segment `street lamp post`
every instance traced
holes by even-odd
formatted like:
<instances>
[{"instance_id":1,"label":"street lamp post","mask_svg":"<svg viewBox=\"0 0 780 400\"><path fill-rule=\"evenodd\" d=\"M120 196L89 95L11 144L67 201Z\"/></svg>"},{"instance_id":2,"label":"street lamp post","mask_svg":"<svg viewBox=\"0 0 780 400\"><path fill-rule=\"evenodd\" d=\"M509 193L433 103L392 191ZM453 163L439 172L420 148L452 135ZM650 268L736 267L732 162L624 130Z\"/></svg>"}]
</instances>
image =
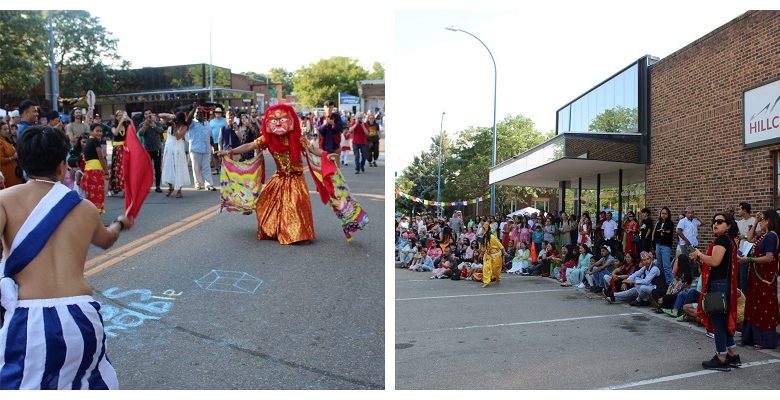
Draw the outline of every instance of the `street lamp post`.
<instances>
[{"instance_id":1,"label":"street lamp post","mask_svg":"<svg viewBox=\"0 0 780 400\"><path fill-rule=\"evenodd\" d=\"M495 167L496 163L496 116L497 82L497 70L495 60L490 50L483 41L473 34L464 30L452 27L446 27L447 30L458 32L462 32L471 36L480 42L488 52L494 65L494 85L493 118L493 135L492 158L492 163L491 167ZM490 194L490 214L495 216L495 185L491 183Z\"/></svg>"},{"instance_id":2,"label":"street lamp post","mask_svg":"<svg viewBox=\"0 0 780 400\"><path fill-rule=\"evenodd\" d=\"M443 143L443 119L446 112L442 112L440 128L440 142L439 151L438 176L437 201L439 204L439 217L443 216L442 215L441 194L441 175Z\"/></svg>"}]
</instances>

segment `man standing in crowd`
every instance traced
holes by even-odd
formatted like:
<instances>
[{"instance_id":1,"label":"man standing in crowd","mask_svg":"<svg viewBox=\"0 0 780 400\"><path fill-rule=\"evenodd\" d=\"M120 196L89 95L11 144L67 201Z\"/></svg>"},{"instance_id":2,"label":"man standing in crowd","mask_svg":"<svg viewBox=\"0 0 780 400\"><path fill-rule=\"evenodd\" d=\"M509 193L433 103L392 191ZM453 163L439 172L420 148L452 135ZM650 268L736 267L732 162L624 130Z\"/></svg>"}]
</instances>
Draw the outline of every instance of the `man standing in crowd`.
<instances>
[{"instance_id":1,"label":"man standing in crowd","mask_svg":"<svg viewBox=\"0 0 780 400\"><path fill-rule=\"evenodd\" d=\"M216 156L216 152L218 148L220 131L229 124L223 116L223 110L218 107L214 110L214 118L209 121L209 125L211 132L211 141L210 143L213 149L213 153L214 155L212 161L214 168L218 174L220 170L221 165L221 161L220 157Z\"/></svg>"},{"instance_id":2,"label":"man standing in crowd","mask_svg":"<svg viewBox=\"0 0 780 400\"><path fill-rule=\"evenodd\" d=\"M144 146L149 154L154 166L155 182L155 192L161 193L160 183L162 170L161 167L161 160L162 138L163 129L161 125L154 121L151 109L146 109L143 114L144 118L140 126L138 127L139 133L144 139Z\"/></svg>"},{"instance_id":3,"label":"man standing in crowd","mask_svg":"<svg viewBox=\"0 0 780 400\"><path fill-rule=\"evenodd\" d=\"M740 219L736 221L739 231L740 247L747 239L748 233L756 223L756 219L751 214L752 208L750 204L745 202L739 203L739 210L738 212ZM748 281L748 271L751 263L743 263L739 265L738 288L746 294Z\"/></svg>"},{"instance_id":4,"label":"man standing in crowd","mask_svg":"<svg viewBox=\"0 0 780 400\"><path fill-rule=\"evenodd\" d=\"M47 125L50 127L55 128L62 129L62 125L61 118L58 112L54 111L49 111L51 112L46 113Z\"/></svg>"},{"instance_id":5,"label":"man standing in crowd","mask_svg":"<svg viewBox=\"0 0 780 400\"><path fill-rule=\"evenodd\" d=\"M349 128L348 135L350 135L352 139L352 145L355 158L355 175L365 171L365 166L367 154L367 142L366 135L367 129L365 123L362 122L360 117L358 117L353 125Z\"/></svg>"},{"instance_id":6,"label":"man standing in crowd","mask_svg":"<svg viewBox=\"0 0 780 400\"><path fill-rule=\"evenodd\" d=\"M603 245L609 246L611 254L615 254L615 244L614 240L616 231L618 228L617 223L613 219L613 214L607 211L605 220L602 223L601 227L603 234L604 241Z\"/></svg>"},{"instance_id":7,"label":"man standing in crowd","mask_svg":"<svg viewBox=\"0 0 780 400\"><path fill-rule=\"evenodd\" d=\"M325 109L325 114L318 119L317 124L317 129L320 136L320 146L322 149L330 154L338 154L340 147L340 140L343 129L343 125L340 116L333 112L334 102L329 100L324 103Z\"/></svg>"},{"instance_id":8,"label":"man standing in crowd","mask_svg":"<svg viewBox=\"0 0 780 400\"><path fill-rule=\"evenodd\" d=\"M696 247L698 244L697 235L699 226L701 225L701 221L695 217L693 208L689 206L684 210L686 211L685 218L682 218L678 223L676 230L679 240L676 252L678 255L684 252L688 254L694 250L689 247Z\"/></svg>"},{"instance_id":9,"label":"man standing in crowd","mask_svg":"<svg viewBox=\"0 0 780 400\"><path fill-rule=\"evenodd\" d=\"M26 100L21 103L19 107L20 121L18 124L17 133L17 142L20 140L24 132L28 127L36 124L37 122L39 113L38 108L38 104L31 100Z\"/></svg>"},{"instance_id":10,"label":"man standing in crowd","mask_svg":"<svg viewBox=\"0 0 780 400\"><path fill-rule=\"evenodd\" d=\"M211 131L209 126L205 121L204 112L197 107L197 105L193 105L193 109L190 112L187 119L191 122L187 134L189 142L193 173L193 177L195 181L195 189L200 191L203 187L207 190L216 191L216 188L213 186L210 165L212 150L210 143L211 137ZM196 120L192 122L193 114Z\"/></svg>"},{"instance_id":11,"label":"man standing in crowd","mask_svg":"<svg viewBox=\"0 0 780 400\"><path fill-rule=\"evenodd\" d=\"M452 229L453 237L457 240L458 236L461 232L463 226L462 213L461 211L455 211L455 212L449 223Z\"/></svg>"}]
</instances>

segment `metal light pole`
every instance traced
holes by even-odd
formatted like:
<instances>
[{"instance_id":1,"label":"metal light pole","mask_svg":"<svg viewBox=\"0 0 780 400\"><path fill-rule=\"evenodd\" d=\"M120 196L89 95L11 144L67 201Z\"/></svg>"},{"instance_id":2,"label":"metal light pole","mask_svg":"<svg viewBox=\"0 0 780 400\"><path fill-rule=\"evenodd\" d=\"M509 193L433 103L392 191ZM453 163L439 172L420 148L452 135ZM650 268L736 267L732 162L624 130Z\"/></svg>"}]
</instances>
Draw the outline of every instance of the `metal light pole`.
<instances>
[{"instance_id":1,"label":"metal light pole","mask_svg":"<svg viewBox=\"0 0 780 400\"><path fill-rule=\"evenodd\" d=\"M488 52L494 65L494 81L493 128L492 164L491 166L495 168L496 162L496 116L497 82L497 70L495 60L489 48L485 44L485 43L476 36L471 33L464 30L452 27L446 27L447 30L461 32L468 34L480 42ZM491 183L490 194L490 214L495 216L495 185Z\"/></svg>"},{"instance_id":2,"label":"metal light pole","mask_svg":"<svg viewBox=\"0 0 780 400\"><path fill-rule=\"evenodd\" d=\"M49 36L50 64L50 93L53 111L58 111L58 96L57 77L57 73L54 52L53 16L51 9L48 12Z\"/></svg>"},{"instance_id":3,"label":"metal light pole","mask_svg":"<svg viewBox=\"0 0 780 400\"><path fill-rule=\"evenodd\" d=\"M213 77L213 72L212 49L212 22L210 18L209 23L209 61L210 63L209 67L210 79L209 85L210 101L212 104L214 101Z\"/></svg>"},{"instance_id":4,"label":"metal light pole","mask_svg":"<svg viewBox=\"0 0 780 400\"><path fill-rule=\"evenodd\" d=\"M441 194L441 175L442 159L443 137L443 119L446 112L442 112L440 128L440 141L438 171L438 182L437 197L437 201L439 204L439 217L443 216L442 215Z\"/></svg>"}]
</instances>

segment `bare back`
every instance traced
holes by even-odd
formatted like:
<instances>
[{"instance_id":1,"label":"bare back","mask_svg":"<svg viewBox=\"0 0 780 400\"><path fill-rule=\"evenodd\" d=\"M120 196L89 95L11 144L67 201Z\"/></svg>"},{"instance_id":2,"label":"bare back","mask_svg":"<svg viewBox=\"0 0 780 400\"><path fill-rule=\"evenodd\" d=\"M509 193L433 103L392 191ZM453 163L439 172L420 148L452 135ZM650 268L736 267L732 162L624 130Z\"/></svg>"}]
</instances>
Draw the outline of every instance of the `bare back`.
<instances>
[{"instance_id":1,"label":"bare back","mask_svg":"<svg viewBox=\"0 0 780 400\"><path fill-rule=\"evenodd\" d=\"M61 223L38 255L20 272L13 278L19 286L19 299L55 298L92 294L92 289L86 282L83 275L86 256L90 243L97 241L102 248L110 234L103 225L96 207L89 201L83 200L74 207ZM7 257L14 239L28 217L40 201L52 188L52 184L37 182L30 182L0 191L0 222L4 253L4 257ZM107 247L114 242L115 237Z\"/></svg>"}]
</instances>

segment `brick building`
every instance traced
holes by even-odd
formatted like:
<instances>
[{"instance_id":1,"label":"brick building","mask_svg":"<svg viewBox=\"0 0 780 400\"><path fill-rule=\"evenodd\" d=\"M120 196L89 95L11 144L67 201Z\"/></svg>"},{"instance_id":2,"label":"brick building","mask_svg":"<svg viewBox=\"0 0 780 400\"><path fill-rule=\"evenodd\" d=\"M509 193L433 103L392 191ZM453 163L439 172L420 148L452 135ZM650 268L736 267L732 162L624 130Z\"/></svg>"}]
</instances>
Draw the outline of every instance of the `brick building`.
<instances>
[{"instance_id":1,"label":"brick building","mask_svg":"<svg viewBox=\"0 0 780 400\"><path fill-rule=\"evenodd\" d=\"M743 103L743 92L780 80L780 11L749 11L653 65L651 71L650 99L651 103L651 161L647 167L646 190L647 204L653 211L667 205L674 215L682 213L687 205L693 206L702 221L708 221L712 214L723 210L727 204L736 208L741 200L750 203L755 211L778 207L778 153L780 145L770 143L753 147L745 146L743 117L749 119L762 109L746 109ZM699 231L709 242L711 235L706 228ZM771 99L771 109L780 94L777 89ZM770 115L780 115L779 106ZM780 139L780 130L773 135Z\"/></svg>"},{"instance_id":2,"label":"brick building","mask_svg":"<svg viewBox=\"0 0 780 400\"><path fill-rule=\"evenodd\" d=\"M625 212L623 192L627 185L643 186L644 200L631 208L647 204L656 220L660 207L669 206L675 221L689 204L706 225L713 213L747 200L755 210L780 207L780 25L780 11L749 11L663 59L645 56L559 109L555 138L490 169L490 184L559 188L558 209L577 213L603 208L602 195L605 189L617 190L619 213ZM700 244L707 243L712 237L707 226L700 230ZM596 201L583 203L582 191L594 190Z\"/></svg>"}]
</instances>

